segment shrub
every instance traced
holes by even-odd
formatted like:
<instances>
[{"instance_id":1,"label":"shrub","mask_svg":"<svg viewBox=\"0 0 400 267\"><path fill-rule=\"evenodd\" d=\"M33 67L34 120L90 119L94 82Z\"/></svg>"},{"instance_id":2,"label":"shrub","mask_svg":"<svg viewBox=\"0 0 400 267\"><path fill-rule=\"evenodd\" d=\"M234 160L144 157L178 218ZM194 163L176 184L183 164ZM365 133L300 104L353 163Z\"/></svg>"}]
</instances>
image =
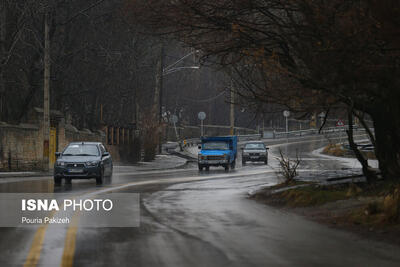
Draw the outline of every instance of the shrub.
<instances>
[{"instance_id":1,"label":"shrub","mask_svg":"<svg viewBox=\"0 0 400 267\"><path fill-rule=\"evenodd\" d=\"M298 174L297 169L300 163L300 159L296 153L296 159L292 161L289 157L285 157L280 149L280 158L278 158L278 159L280 165L280 169L279 173L284 177L285 181L286 184L290 184Z\"/></svg>"},{"instance_id":2,"label":"shrub","mask_svg":"<svg viewBox=\"0 0 400 267\"><path fill-rule=\"evenodd\" d=\"M362 192L362 189L353 183L351 184L350 185L346 195L348 197L352 197Z\"/></svg>"},{"instance_id":3,"label":"shrub","mask_svg":"<svg viewBox=\"0 0 400 267\"><path fill-rule=\"evenodd\" d=\"M369 203L368 204L365 210L365 214L368 215L372 215L376 214L380 212L380 203L378 201L374 201Z\"/></svg>"},{"instance_id":4,"label":"shrub","mask_svg":"<svg viewBox=\"0 0 400 267\"><path fill-rule=\"evenodd\" d=\"M398 186L394 191L393 193L389 194L384 198L383 205L383 210L385 214L386 219L389 221L395 222L399 221L400 217L400 186Z\"/></svg>"}]
</instances>

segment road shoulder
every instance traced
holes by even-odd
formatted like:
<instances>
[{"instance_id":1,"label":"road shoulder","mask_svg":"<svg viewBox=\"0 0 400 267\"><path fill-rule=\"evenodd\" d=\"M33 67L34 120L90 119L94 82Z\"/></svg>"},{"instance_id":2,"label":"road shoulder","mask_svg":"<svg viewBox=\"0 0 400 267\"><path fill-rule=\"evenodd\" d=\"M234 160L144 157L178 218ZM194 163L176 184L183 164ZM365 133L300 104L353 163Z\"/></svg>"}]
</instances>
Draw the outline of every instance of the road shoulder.
<instances>
[{"instance_id":1,"label":"road shoulder","mask_svg":"<svg viewBox=\"0 0 400 267\"><path fill-rule=\"evenodd\" d=\"M393 213L393 209L398 208L399 203L398 201L400 184L389 186L383 183L371 186L364 183L352 184L354 183L328 185L308 184L277 185L259 190L248 197L261 203L306 217L306 218L333 228L350 231L365 238L381 241L400 246L400 219Z\"/></svg>"},{"instance_id":2,"label":"road shoulder","mask_svg":"<svg viewBox=\"0 0 400 267\"><path fill-rule=\"evenodd\" d=\"M122 173L126 173L145 172L152 171L171 170L175 169L184 168L186 164L187 166L188 160L179 156L171 155L157 155L155 160L148 162L139 162L135 164L114 163L114 174ZM53 174L52 171L48 172L42 172L30 171L28 172L0 172L0 183L15 182L30 180L36 180L51 179Z\"/></svg>"}]
</instances>

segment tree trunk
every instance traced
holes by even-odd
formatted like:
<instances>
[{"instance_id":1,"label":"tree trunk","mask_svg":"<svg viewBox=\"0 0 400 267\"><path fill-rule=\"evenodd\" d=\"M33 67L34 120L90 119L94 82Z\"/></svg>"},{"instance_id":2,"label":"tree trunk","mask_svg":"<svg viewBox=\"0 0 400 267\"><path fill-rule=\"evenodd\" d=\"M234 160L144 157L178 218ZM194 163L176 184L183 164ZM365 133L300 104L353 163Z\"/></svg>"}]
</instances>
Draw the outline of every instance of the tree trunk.
<instances>
[{"instance_id":1,"label":"tree trunk","mask_svg":"<svg viewBox=\"0 0 400 267\"><path fill-rule=\"evenodd\" d=\"M157 61L155 76L155 88L153 104L153 110L155 118L157 121L161 120L162 100L161 102L162 98L163 76L163 58L164 48L162 44L160 50L160 55Z\"/></svg>"},{"instance_id":2,"label":"tree trunk","mask_svg":"<svg viewBox=\"0 0 400 267\"><path fill-rule=\"evenodd\" d=\"M354 153L356 157L362 166L362 170L364 175L369 183L371 183L375 182L377 178L376 173L376 172L371 169L368 163L368 161L367 157L362 154L358 148L357 145L354 140L353 131L353 107L349 107L348 112L348 120L349 128L347 131L348 139L350 147Z\"/></svg>"},{"instance_id":3,"label":"tree trunk","mask_svg":"<svg viewBox=\"0 0 400 267\"><path fill-rule=\"evenodd\" d=\"M395 110L399 109L398 105L391 108L389 103L385 106L381 106L379 111L373 114L372 115L374 123L375 134L376 144L376 156L379 161L379 167L385 179L389 178L396 179L400 179L400 122L399 113L394 113Z\"/></svg>"},{"instance_id":4,"label":"tree trunk","mask_svg":"<svg viewBox=\"0 0 400 267\"><path fill-rule=\"evenodd\" d=\"M162 100L163 78L163 67L164 47L162 43L161 45L160 52L160 56L157 62L156 71L156 80L154 97L153 106L154 120L158 123L159 127L158 132L159 137L158 144L158 153L162 154L161 153L162 139L161 133L161 129L162 109Z\"/></svg>"}]
</instances>

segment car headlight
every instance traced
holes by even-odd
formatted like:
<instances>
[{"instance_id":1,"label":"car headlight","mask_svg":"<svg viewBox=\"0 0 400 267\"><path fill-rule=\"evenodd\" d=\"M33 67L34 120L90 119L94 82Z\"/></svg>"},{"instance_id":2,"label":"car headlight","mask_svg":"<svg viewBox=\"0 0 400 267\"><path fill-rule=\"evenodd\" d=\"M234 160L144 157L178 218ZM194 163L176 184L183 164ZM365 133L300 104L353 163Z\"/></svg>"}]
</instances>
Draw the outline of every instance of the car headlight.
<instances>
[{"instance_id":1,"label":"car headlight","mask_svg":"<svg viewBox=\"0 0 400 267\"><path fill-rule=\"evenodd\" d=\"M87 164L85 165L90 166L97 166L99 163L99 161L90 161L85 163Z\"/></svg>"},{"instance_id":2,"label":"car headlight","mask_svg":"<svg viewBox=\"0 0 400 267\"><path fill-rule=\"evenodd\" d=\"M198 155L199 159L204 160L205 158L205 156L204 156L200 154Z\"/></svg>"},{"instance_id":3,"label":"car headlight","mask_svg":"<svg viewBox=\"0 0 400 267\"><path fill-rule=\"evenodd\" d=\"M61 167L66 165L65 162L59 161L57 161L56 164L57 166L61 166Z\"/></svg>"},{"instance_id":4,"label":"car headlight","mask_svg":"<svg viewBox=\"0 0 400 267\"><path fill-rule=\"evenodd\" d=\"M228 159L229 155L228 157L228 154L224 154L223 158L226 159Z\"/></svg>"}]
</instances>

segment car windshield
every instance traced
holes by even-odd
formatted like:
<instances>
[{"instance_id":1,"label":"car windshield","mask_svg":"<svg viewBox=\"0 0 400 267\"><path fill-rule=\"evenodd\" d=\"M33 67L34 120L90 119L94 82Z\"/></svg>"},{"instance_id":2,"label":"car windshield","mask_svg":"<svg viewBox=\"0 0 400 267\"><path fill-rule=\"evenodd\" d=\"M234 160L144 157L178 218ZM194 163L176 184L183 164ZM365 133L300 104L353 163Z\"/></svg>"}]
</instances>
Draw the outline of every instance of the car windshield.
<instances>
[{"instance_id":1,"label":"car windshield","mask_svg":"<svg viewBox=\"0 0 400 267\"><path fill-rule=\"evenodd\" d=\"M264 150L265 148L264 144L260 143L250 143L245 145L245 149L254 150Z\"/></svg>"},{"instance_id":2,"label":"car windshield","mask_svg":"<svg viewBox=\"0 0 400 267\"><path fill-rule=\"evenodd\" d=\"M207 142L203 144L203 149L206 150L228 150L229 148L229 144L224 142Z\"/></svg>"},{"instance_id":3,"label":"car windshield","mask_svg":"<svg viewBox=\"0 0 400 267\"><path fill-rule=\"evenodd\" d=\"M69 145L65 150L63 154L65 156L97 156L100 154L96 145L88 144L71 144L73 145Z\"/></svg>"}]
</instances>

